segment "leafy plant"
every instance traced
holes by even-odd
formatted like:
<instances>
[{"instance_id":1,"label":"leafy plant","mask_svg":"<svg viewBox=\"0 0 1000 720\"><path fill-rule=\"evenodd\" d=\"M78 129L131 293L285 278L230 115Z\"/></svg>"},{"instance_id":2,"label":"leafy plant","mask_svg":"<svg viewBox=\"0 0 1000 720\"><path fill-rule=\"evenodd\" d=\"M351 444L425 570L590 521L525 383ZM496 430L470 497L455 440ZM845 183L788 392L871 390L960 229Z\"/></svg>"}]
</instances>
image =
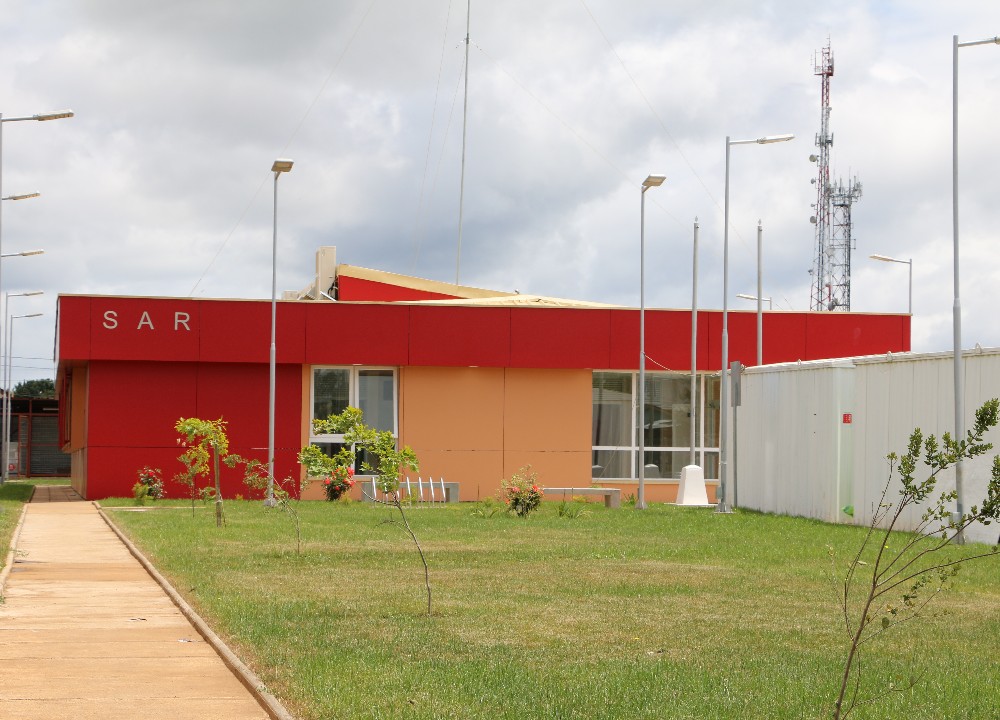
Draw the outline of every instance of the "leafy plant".
<instances>
[{"instance_id":1,"label":"leafy plant","mask_svg":"<svg viewBox=\"0 0 1000 720\"><path fill-rule=\"evenodd\" d=\"M158 468L152 468L145 466L137 472L138 476L138 480L133 487L133 494L137 504L143 505L146 499L158 500L164 496L164 485L162 477L162 471Z\"/></svg>"},{"instance_id":2,"label":"leafy plant","mask_svg":"<svg viewBox=\"0 0 1000 720\"><path fill-rule=\"evenodd\" d=\"M590 514L588 507L588 503L585 499L576 497L569 501L562 500L557 507L557 513L559 517L570 519L576 519Z\"/></svg>"},{"instance_id":3,"label":"leafy plant","mask_svg":"<svg viewBox=\"0 0 1000 720\"><path fill-rule=\"evenodd\" d=\"M488 497L475 503L471 515L474 517L486 519L494 517L502 511L502 507L496 499L492 497Z\"/></svg>"},{"instance_id":4,"label":"leafy plant","mask_svg":"<svg viewBox=\"0 0 1000 720\"><path fill-rule=\"evenodd\" d=\"M525 517L538 508L541 502L544 492L537 482L537 474L533 472L530 465L525 465L508 480L504 478L501 482L501 496L509 511L520 517Z\"/></svg>"},{"instance_id":5,"label":"leafy plant","mask_svg":"<svg viewBox=\"0 0 1000 720\"><path fill-rule=\"evenodd\" d=\"M204 493L206 489L197 489L198 478L214 479L215 516L217 527L224 523L220 474L220 460L224 460L228 455L229 442L226 432L227 423L222 418L213 421L194 418L180 418L174 428L181 436L176 442L186 450L177 458L184 466L184 471L175 475L174 479L188 486L191 494L193 513L195 496L200 492ZM208 499L202 494L202 500Z\"/></svg>"},{"instance_id":6,"label":"leafy plant","mask_svg":"<svg viewBox=\"0 0 1000 720\"><path fill-rule=\"evenodd\" d=\"M337 500L355 485L353 465L355 461L354 453L349 446L340 449L336 454L329 456L316 446L311 445L302 449L298 455L299 462L306 467L307 476L321 478L327 500Z\"/></svg>"},{"instance_id":7,"label":"leafy plant","mask_svg":"<svg viewBox=\"0 0 1000 720\"><path fill-rule=\"evenodd\" d=\"M337 501L356 484L354 477L354 471L352 467L338 467L332 474L323 480L323 486L324 492L328 501Z\"/></svg>"},{"instance_id":8,"label":"leafy plant","mask_svg":"<svg viewBox=\"0 0 1000 720\"><path fill-rule=\"evenodd\" d=\"M991 399L977 411L974 426L965 439L955 440L946 432L939 443L934 435L924 436L918 427L910 436L906 453L901 457L889 454L890 474L861 545L849 563L842 585L841 606L849 644L833 715L834 720L844 720L857 708L877 701L887 694L912 687L919 679L913 679L902 688L892 685L882 693L862 695L862 653L871 642L893 628L917 618L948 584L964 563L997 556L996 545L986 551L969 546L965 554L943 553L946 548L961 541L965 530L974 523L990 524L1000 518L1000 457L994 457L991 477L983 502L960 515L950 510L958 495L954 490L934 495L939 474L960 461L985 454L993 445L982 441L986 432L997 425L999 400ZM918 506L925 507L914 535L891 535L904 514ZM897 502L886 501L894 472L898 472L901 488ZM930 474L922 481L916 479L917 464L922 460Z\"/></svg>"}]
</instances>

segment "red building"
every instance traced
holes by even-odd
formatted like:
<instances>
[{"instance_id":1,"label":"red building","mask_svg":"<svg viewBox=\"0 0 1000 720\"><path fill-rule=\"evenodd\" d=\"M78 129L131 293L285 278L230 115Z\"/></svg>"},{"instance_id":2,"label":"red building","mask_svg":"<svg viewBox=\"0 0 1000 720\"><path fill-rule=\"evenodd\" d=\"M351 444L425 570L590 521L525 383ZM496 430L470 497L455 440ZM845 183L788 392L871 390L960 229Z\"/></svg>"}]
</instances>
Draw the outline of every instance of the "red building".
<instances>
[{"instance_id":1,"label":"red building","mask_svg":"<svg viewBox=\"0 0 1000 720\"><path fill-rule=\"evenodd\" d=\"M277 306L276 479L301 477L296 452L308 443L335 446L339 437L313 435L310 421L352 405L361 407L369 424L392 431L420 457L422 475L460 483L462 500L493 495L502 479L529 463L547 486L588 486L593 482L630 491L636 485L637 437L633 392L639 345L639 310L479 290L340 265L318 273L316 284ZM180 469L174 424L181 416L227 420L233 453L267 460L270 301L63 295L58 300L57 342L62 448L71 455L73 486L87 499L128 495L142 465L161 467L168 478ZM690 310L647 310L646 474L647 500L671 500L681 466L688 464L691 421L697 425L696 453L708 479L717 477L721 311L698 313L697 391L690 394ZM908 351L910 344L909 315L767 311L764 315L764 363ZM756 315L752 312L729 312L730 358L750 365L756 358ZM234 471L222 482L227 495L248 494ZM183 495L182 486L167 482L168 496Z\"/></svg>"}]
</instances>

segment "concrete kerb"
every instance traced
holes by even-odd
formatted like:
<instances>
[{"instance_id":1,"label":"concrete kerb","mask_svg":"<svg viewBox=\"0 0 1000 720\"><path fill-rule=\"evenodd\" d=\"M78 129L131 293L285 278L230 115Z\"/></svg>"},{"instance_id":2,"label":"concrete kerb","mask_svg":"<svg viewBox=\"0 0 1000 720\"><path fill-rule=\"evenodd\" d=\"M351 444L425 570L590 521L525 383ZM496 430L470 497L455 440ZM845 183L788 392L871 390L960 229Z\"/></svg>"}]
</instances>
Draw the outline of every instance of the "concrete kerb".
<instances>
[{"instance_id":1,"label":"concrete kerb","mask_svg":"<svg viewBox=\"0 0 1000 720\"><path fill-rule=\"evenodd\" d=\"M6 582L13 568L16 551L27 510L27 503L23 503L19 520L12 535L9 551L8 551L2 571L0 571L0 602L2 599Z\"/></svg>"},{"instance_id":2,"label":"concrete kerb","mask_svg":"<svg viewBox=\"0 0 1000 720\"><path fill-rule=\"evenodd\" d=\"M96 508L104 521L147 572L161 587L171 600L213 649L264 709L275 720L296 720L267 689L262 680L234 654L222 639L218 637L197 613L118 528L110 519L98 502L93 502Z\"/></svg>"}]
</instances>

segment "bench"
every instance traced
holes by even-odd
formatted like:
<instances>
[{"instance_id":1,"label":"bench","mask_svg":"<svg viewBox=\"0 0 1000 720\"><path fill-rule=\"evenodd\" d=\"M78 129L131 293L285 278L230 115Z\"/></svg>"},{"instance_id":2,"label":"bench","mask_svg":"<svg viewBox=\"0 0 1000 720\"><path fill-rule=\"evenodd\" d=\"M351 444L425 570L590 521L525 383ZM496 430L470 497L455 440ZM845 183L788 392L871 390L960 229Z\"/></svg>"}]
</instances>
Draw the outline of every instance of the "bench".
<instances>
[{"instance_id":1,"label":"bench","mask_svg":"<svg viewBox=\"0 0 1000 720\"><path fill-rule=\"evenodd\" d=\"M406 499L411 499L418 502L440 502L455 503L459 502L460 492L458 482L446 482L441 478L437 480L430 478L426 479L419 478L413 479L406 477L400 483L399 491L401 500ZM369 501L374 500L376 489L375 479L365 478L360 481L363 499Z\"/></svg>"},{"instance_id":2,"label":"bench","mask_svg":"<svg viewBox=\"0 0 1000 720\"><path fill-rule=\"evenodd\" d=\"M563 488L543 487L544 491L546 495L561 493L564 496L600 495L604 497L604 503L607 508L619 508L621 500L620 497L622 491L618 488L584 487L580 488Z\"/></svg>"}]
</instances>

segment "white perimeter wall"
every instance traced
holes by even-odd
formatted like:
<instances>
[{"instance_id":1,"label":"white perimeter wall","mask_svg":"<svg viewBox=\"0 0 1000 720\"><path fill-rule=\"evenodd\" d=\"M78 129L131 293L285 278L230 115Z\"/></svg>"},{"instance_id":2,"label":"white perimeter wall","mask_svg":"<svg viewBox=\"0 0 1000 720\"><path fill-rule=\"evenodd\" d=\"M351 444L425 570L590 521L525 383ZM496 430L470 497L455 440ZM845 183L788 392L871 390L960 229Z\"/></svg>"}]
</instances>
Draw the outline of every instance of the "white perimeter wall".
<instances>
[{"instance_id":1,"label":"white perimeter wall","mask_svg":"<svg viewBox=\"0 0 1000 720\"><path fill-rule=\"evenodd\" d=\"M910 433L917 426L927 435L954 431L953 360L951 353L884 356L766 366L745 370L742 381L742 406L738 408L735 423L735 501L739 507L839 522L867 524L889 476L888 453L904 453ZM972 426L976 409L986 400L1000 396L1000 348L964 353L966 428ZM994 429L986 438L996 446L989 454L963 465L964 501L966 508L983 500L990 476L993 455L1000 453L1000 430ZM969 540L996 544L1000 526L970 528ZM940 475L938 490L954 489L954 471ZM912 529L919 519L919 509L905 518L905 529ZM896 478L886 499L893 502L899 496ZM853 506L853 518L842 510Z\"/></svg>"}]
</instances>

